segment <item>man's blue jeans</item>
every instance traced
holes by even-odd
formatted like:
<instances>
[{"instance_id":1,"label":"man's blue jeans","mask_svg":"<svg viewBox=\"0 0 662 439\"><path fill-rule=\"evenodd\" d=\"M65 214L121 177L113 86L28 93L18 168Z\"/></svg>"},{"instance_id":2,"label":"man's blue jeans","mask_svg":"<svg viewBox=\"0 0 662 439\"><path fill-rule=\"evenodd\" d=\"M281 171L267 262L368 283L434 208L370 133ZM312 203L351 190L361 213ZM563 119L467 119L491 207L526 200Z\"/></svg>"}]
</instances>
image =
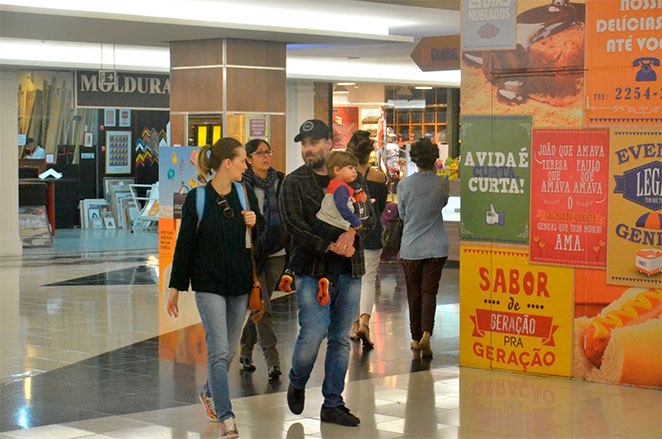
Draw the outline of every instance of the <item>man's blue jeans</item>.
<instances>
[{"instance_id":1,"label":"man's blue jeans","mask_svg":"<svg viewBox=\"0 0 662 439\"><path fill-rule=\"evenodd\" d=\"M240 296L224 296L212 293L196 292L195 299L205 332L205 338L207 346L207 356L208 378L203 390L206 396L211 396L214 404L219 422L234 416L230 400L227 373L236 351L241 331L246 315L248 305L249 295L245 294Z\"/></svg>"},{"instance_id":2,"label":"man's blue jeans","mask_svg":"<svg viewBox=\"0 0 662 439\"><path fill-rule=\"evenodd\" d=\"M325 375L322 390L325 406L330 407L344 406L344 402L342 397L349 360L350 346L349 334L360 299L361 278L353 278L348 275L341 275L336 285L329 289L330 301L326 306L321 306L317 300L319 278L296 276L296 292L300 330L294 349L291 369L289 375L290 382L296 389L304 389L314 366L322 340L328 338L325 362Z\"/></svg>"}]
</instances>

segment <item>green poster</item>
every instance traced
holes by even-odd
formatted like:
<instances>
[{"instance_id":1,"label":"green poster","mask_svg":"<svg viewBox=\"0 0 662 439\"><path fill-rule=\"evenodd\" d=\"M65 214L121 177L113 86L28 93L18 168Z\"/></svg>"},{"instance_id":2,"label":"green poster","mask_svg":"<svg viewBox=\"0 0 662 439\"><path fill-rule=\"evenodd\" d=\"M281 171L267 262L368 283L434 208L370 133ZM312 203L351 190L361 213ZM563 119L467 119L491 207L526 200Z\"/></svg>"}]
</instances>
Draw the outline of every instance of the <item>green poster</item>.
<instances>
[{"instance_id":1,"label":"green poster","mask_svg":"<svg viewBox=\"0 0 662 439\"><path fill-rule=\"evenodd\" d=\"M532 121L532 116L462 116L461 121L461 194L462 198L461 228L462 240L528 245L529 228L530 176L530 156Z\"/></svg>"}]
</instances>

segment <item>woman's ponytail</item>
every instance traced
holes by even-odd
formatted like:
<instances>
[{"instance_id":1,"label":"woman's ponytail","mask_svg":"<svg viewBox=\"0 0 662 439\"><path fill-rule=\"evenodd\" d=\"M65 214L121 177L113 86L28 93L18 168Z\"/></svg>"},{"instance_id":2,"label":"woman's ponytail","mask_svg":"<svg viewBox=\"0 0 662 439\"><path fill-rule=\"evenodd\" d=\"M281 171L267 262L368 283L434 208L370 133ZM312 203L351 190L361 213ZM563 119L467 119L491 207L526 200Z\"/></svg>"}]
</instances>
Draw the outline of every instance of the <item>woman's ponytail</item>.
<instances>
[{"instance_id":1,"label":"woman's ponytail","mask_svg":"<svg viewBox=\"0 0 662 439\"><path fill-rule=\"evenodd\" d=\"M198 174L198 179L202 184L206 184L208 180L212 175L212 171L217 171L222 163L225 159L234 159L238 154L237 149L243 147L241 143L235 139L230 137L226 137L219 140L212 146L207 145L199 148L196 166Z\"/></svg>"}]
</instances>

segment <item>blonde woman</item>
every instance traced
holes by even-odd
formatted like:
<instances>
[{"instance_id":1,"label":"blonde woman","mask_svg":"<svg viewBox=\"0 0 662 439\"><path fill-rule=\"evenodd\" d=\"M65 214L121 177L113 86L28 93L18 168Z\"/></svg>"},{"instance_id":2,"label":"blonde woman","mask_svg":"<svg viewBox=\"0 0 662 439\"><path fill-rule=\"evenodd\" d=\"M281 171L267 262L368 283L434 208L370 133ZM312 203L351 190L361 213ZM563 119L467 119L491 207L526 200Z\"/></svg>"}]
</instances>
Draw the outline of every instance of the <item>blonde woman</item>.
<instances>
[{"instance_id":1,"label":"blonde woman","mask_svg":"<svg viewBox=\"0 0 662 439\"><path fill-rule=\"evenodd\" d=\"M210 419L221 422L222 438L234 438L239 437L229 396L227 373L235 353L248 307L249 294L252 286L252 271L250 253L247 247L246 227L261 229L264 221L257 208L257 200L252 190L233 183L240 182L246 168L246 152L241 143L232 138L222 138L213 145L201 148L198 157L198 179L207 186L202 191L194 190L188 194L182 209L182 221L177 241L169 286L170 290L167 307L168 314L176 318L179 313L178 304L179 292L188 290L190 283L195 293L196 302L205 332L207 352L208 379L200 396ZM250 205L255 211L245 211L242 207L242 197L247 197ZM196 198L201 194L205 197L202 209Z\"/></svg>"}]
</instances>

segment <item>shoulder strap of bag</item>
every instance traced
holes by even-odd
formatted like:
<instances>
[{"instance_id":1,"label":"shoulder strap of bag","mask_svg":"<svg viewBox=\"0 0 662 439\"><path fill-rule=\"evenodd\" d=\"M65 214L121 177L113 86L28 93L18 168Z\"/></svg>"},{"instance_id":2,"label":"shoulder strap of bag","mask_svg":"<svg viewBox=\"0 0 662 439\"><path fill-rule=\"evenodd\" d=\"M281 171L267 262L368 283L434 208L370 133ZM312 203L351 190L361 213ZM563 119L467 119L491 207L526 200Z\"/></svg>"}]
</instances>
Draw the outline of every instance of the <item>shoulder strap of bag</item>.
<instances>
[{"instance_id":1,"label":"shoulder strap of bag","mask_svg":"<svg viewBox=\"0 0 662 439\"><path fill-rule=\"evenodd\" d=\"M239 199L242 207L246 212L250 210L250 204L248 199L246 187L244 183L232 182L237 190ZM254 248L251 244L250 251L250 256L252 268L252 272L254 285L258 283L255 260L254 257ZM250 228L249 232L252 236L252 228Z\"/></svg>"},{"instance_id":2,"label":"shoulder strap of bag","mask_svg":"<svg viewBox=\"0 0 662 439\"><path fill-rule=\"evenodd\" d=\"M245 184L238 182L233 182L234 187L237 191L239 200L243 210L246 211L250 210L250 206L248 202L247 192L245 186Z\"/></svg>"},{"instance_id":3,"label":"shoulder strap of bag","mask_svg":"<svg viewBox=\"0 0 662 439\"><path fill-rule=\"evenodd\" d=\"M206 199L205 186L198 186L195 188L196 194L196 210L198 219L197 224L198 229L204 214Z\"/></svg>"}]
</instances>

